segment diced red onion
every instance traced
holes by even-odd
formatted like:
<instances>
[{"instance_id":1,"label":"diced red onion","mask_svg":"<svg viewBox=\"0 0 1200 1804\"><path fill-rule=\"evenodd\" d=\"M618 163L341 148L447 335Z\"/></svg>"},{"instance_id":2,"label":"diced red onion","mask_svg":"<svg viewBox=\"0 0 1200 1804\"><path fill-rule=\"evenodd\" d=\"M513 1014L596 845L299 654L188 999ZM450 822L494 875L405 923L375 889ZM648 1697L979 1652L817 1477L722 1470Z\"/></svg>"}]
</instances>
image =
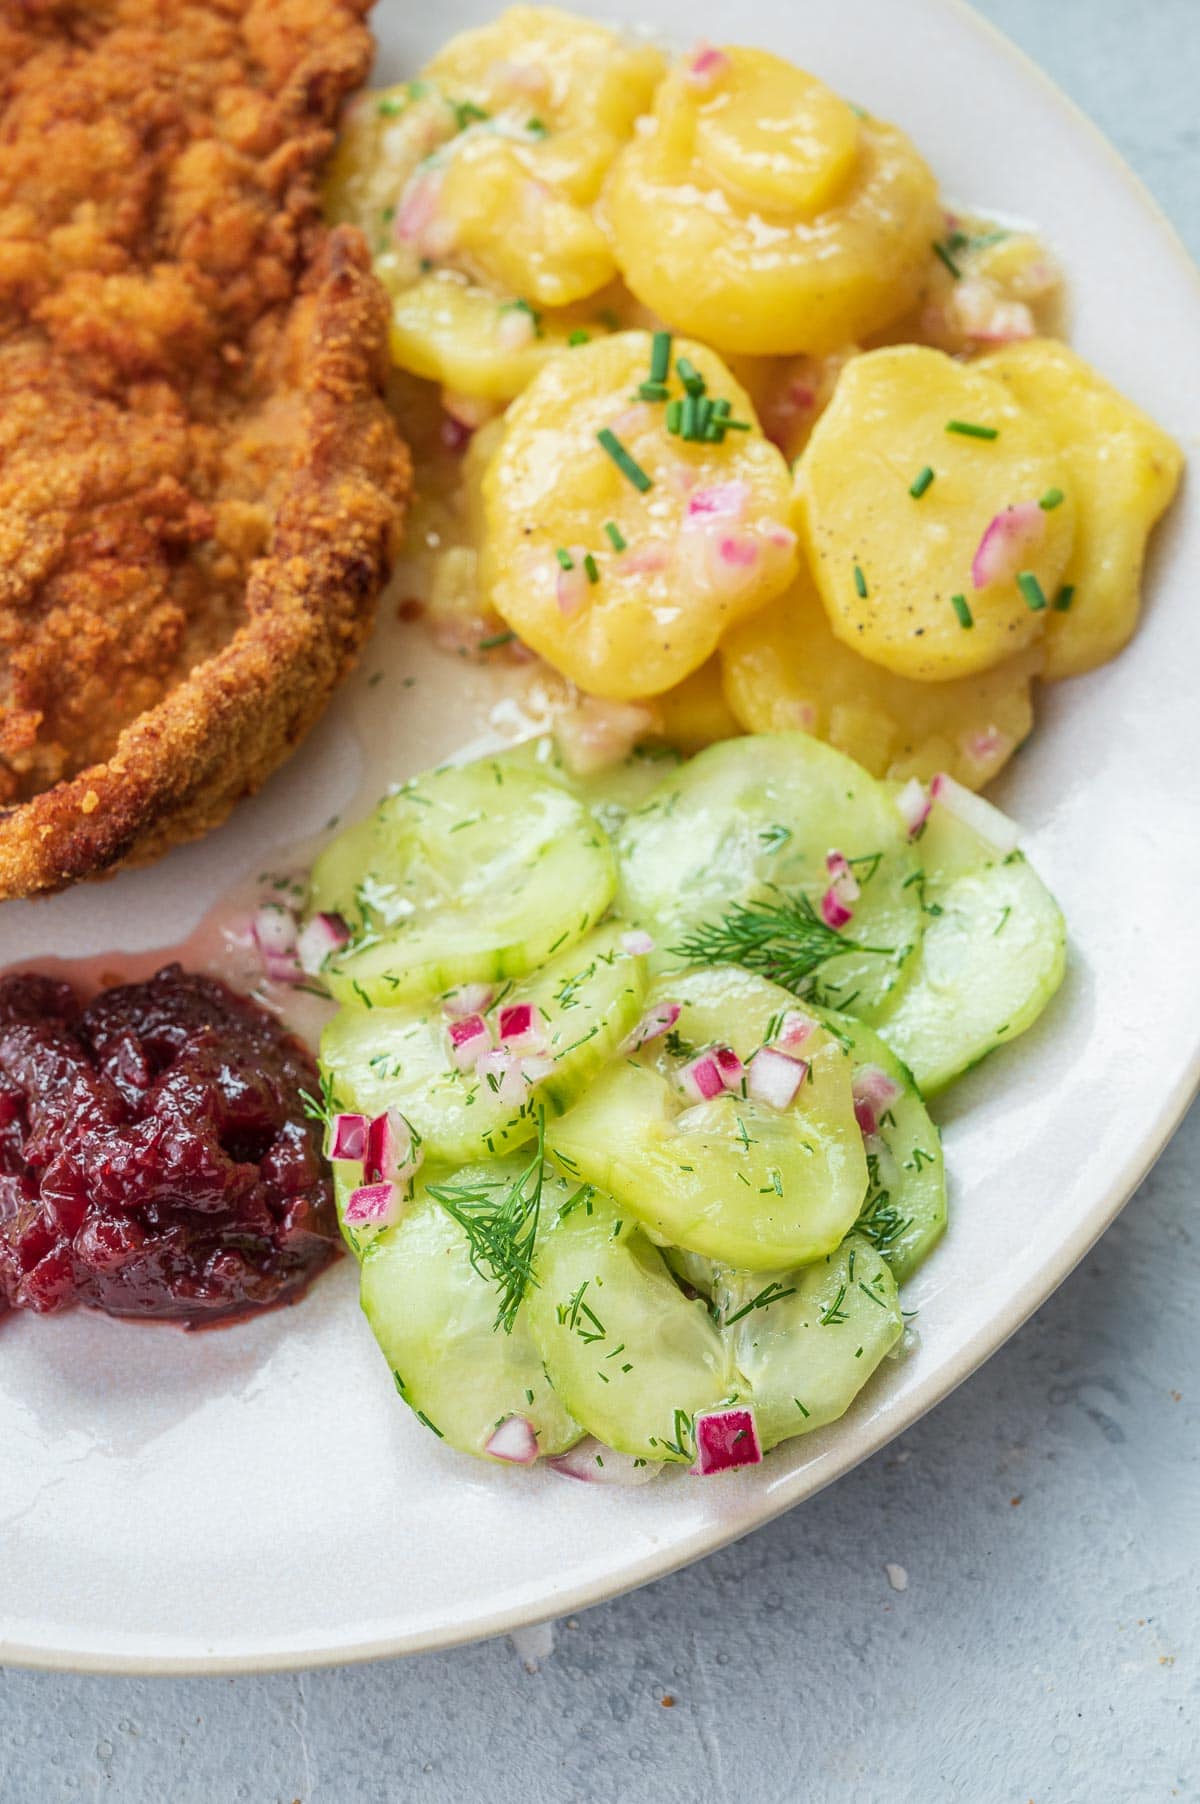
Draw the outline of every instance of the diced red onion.
<instances>
[{"instance_id":1,"label":"diced red onion","mask_svg":"<svg viewBox=\"0 0 1200 1804\"><path fill-rule=\"evenodd\" d=\"M502 1462L523 1465L531 1465L537 1460L539 1452L537 1437L532 1425L524 1416L512 1415L503 1420L492 1432L485 1444L484 1451L491 1457Z\"/></svg>"},{"instance_id":2,"label":"diced red onion","mask_svg":"<svg viewBox=\"0 0 1200 1804\"><path fill-rule=\"evenodd\" d=\"M530 312L522 307L510 307L501 313L497 327L497 339L503 350L516 351L524 348L534 340L536 329L535 322Z\"/></svg>"},{"instance_id":3,"label":"diced red onion","mask_svg":"<svg viewBox=\"0 0 1200 1804\"><path fill-rule=\"evenodd\" d=\"M525 1055L519 1061L524 1080L531 1085L542 1081L554 1072L557 1062L555 1058L548 1055Z\"/></svg>"},{"instance_id":4,"label":"diced red onion","mask_svg":"<svg viewBox=\"0 0 1200 1804\"><path fill-rule=\"evenodd\" d=\"M789 1009L782 1015L777 1029L768 1044L776 1050L787 1053L794 1053L805 1044L819 1025L815 1019L798 1009Z\"/></svg>"},{"instance_id":5,"label":"diced red onion","mask_svg":"<svg viewBox=\"0 0 1200 1804\"><path fill-rule=\"evenodd\" d=\"M488 1024L480 1014L473 1014L450 1022L448 1026L448 1037L452 1061L458 1070L464 1072L476 1067L482 1057L491 1048L491 1037Z\"/></svg>"},{"instance_id":6,"label":"diced red onion","mask_svg":"<svg viewBox=\"0 0 1200 1804\"><path fill-rule=\"evenodd\" d=\"M350 1193L344 1208L344 1218L348 1225L381 1227L393 1225L399 1217L401 1205L400 1191L395 1183L388 1181L360 1186Z\"/></svg>"},{"instance_id":7,"label":"diced red onion","mask_svg":"<svg viewBox=\"0 0 1200 1804\"><path fill-rule=\"evenodd\" d=\"M798 542L797 534L791 529L777 522L769 521L764 523L763 531L767 542L772 548L790 553L795 550Z\"/></svg>"},{"instance_id":8,"label":"diced red onion","mask_svg":"<svg viewBox=\"0 0 1200 1804\"><path fill-rule=\"evenodd\" d=\"M546 72L535 64L515 61L497 61L490 66L490 76L498 85L533 98L544 95L549 90L549 78Z\"/></svg>"},{"instance_id":9,"label":"diced red onion","mask_svg":"<svg viewBox=\"0 0 1200 1804\"><path fill-rule=\"evenodd\" d=\"M560 612L566 617L577 612L586 602L590 585L583 562L585 553L578 548L572 548L573 565L570 569L558 568L556 578L556 599Z\"/></svg>"},{"instance_id":10,"label":"diced red onion","mask_svg":"<svg viewBox=\"0 0 1200 1804\"><path fill-rule=\"evenodd\" d=\"M473 983L459 986L443 997L443 1007L447 1015L457 1019L478 1015L489 1007L494 997L494 988L486 983Z\"/></svg>"},{"instance_id":11,"label":"diced red onion","mask_svg":"<svg viewBox=\"0 0 1200 1804\"><path fill-rule=\"evenodd\" d=\"M278 903L268 903L260 907L255 914L253 925L254 938L260 952L265 957L277 956L284 957L294 953L297 945L297 926L295 918L291 910Z\"/></svg>"},{"instance_id":12,"label":"diced red onion","mask_svg":"<svg viewBox=\"0 0 1200 1804\"><path fill-rule=\"evenodd\" d=\"M728 1470L761 1463L763 1456L753 1409L746 1406L735 1406L723 1409L701 1412L695 1418L697 1457L692 1473L705 1476Z\"/></svg>"},{"instance_id":13,"label":"diced red onion","mask_svg":"<svg viewBox=\"0 0 1200 1804\"><path fill-rule=\"evenodd\" d=\"M396 214L393 230L397 239L422 249L435 219L441 184L441 175L422 172L413 176L405 186Z\"/></svg>"},{"instance_id":14,"label":"diced red onion","mask_svg":"<svg viewBox=\"0 0 1200 1804\"><path fill-rule=\"evenodd\" d=\"M678 1002L668 1001L654 1006L644 1014L641 1020L622 1045L622 1052L627 1054L664 1035L674 1027L681 1014L681 1006Z\"/></svg>"},{"instance_id":15,"label":"diced red onion","mask_svg":"<svg viewBox=\"0 0 1200 1804\"><path fill-rule=\"evenodd\" d=\"M965 335L982 343L1001 344L1029 339L1035 335L1036 324L1032 311L1023 301L1007 297L988 279L969 276L955 285L947 303L959 328Z\"/></svg>"},{"instance_id":16,"label":"diced red onion","mask_svg":"<svg viewBox=\"0 0 1200 1804\"><path fill-rule=\"evenodd\" d=\"M656 717L646 706L617 702L584 695L573 708L558 715L555 722L555 736L567 768L573 775L588 775L621 761L655 726Z\"/></svg>"},{"instance_id":17,"label":"diced red onion","mask_svg":"<svg viewBox=\"0 0 1200 1804\"><path fill-rule=\"evenodd\" d=\"M689 517L701 516L706 519L718 517L740 520L744 517L750 498L750 486L745 480L733 480L725 482L707 485L694 490L690 497L687 512Z\"/></svg>"},{"instance_id":18,"label":"diced red onion","mask_svg":"<svg viewBox=\"0 0 1200 1804\"><path fill-rule=\"evenodd\" d=\"M660 541L652 541L630 547L620 555L619 568L624 574L655 574L665 569L668 562L668 548Z\"/></svg>"},{"instance_id":19,"label":"diced red onion","mask_svg":"<svg viewBox=\"0 0 1200 1804\"><path fill-rule=\"evenodd\" d=\"M919 780L915 777L908 780L896 795L896 804L906 825L909 838L914 838L927 821L931 805L930 797Z\"/></svg>"},{"instance_id":20,"label":"diced red onion","mask_svg":"<svg viewBox=\"0 0 1200 1804\"><path fill-rule=\"evenodd\" d=\"M620 944L623 952L630 956L644 956L653 952L655 944L652 936L644 930L632 930L621 935Z\"/></svg>"},{"instance_id":21,"label":"diced red onion","mask_svg":"<svg viewBox=\"0 0 1200 1804\"><path fill-rule=\"evenodd\" d=\"M725 1088L729 1090L740 1090L745 1076L745 1066L734 1050L730 1047L722 1045L712 1048L712 1056L716 1064Z\"/></svg>"},{"instance_id":22,"label":"diced red onion","mask_svg":"<svg viewBox=\"0 0 1200 1804\"><path fill-rule=\"evenodd\" d=\"M840 850L831 850L826 857L826 868L832 880L832 885L837 891L840 899L847 904L851 904L859 899L861 890L849 861Z\"/></svg>"},{"instance_id":23,"label":"diced red onion","mask_svg":"<svg viewBox=\"0 0 1200 1804\"><path fill-rule=\"evenodd\" d=\"M790 1107L808 1075L809 1066L807 1061L795 1058L771 1046L765 1046L754 1052L747 1069L746 1088L749 1098L781 1111Z\"/></svg>"},{"instance_id":24,"label":"diced red onion","mask_svg":"<svg viewBox=\"0 0 1200 1804\"><path fill-rule=\"evenodd\" d=\"M368 1123L366 1115L354 1113L337 1113L329 1120L326 1131L324 1151L327 1159L362 1163L365 1157Z\"/></svg>"},{"instance_id":25,"label":"diced red onion","mask_svg":"<svg viewBox=\"0 0 1200 1804\"><path fill-rule=\"evenodd\" d=\"M931 780L930 793L932 801L980 836L1002 854L1006 855L1017 848L1020 838L1020 830L1016 823L998 809L960 784L946 773L939 773Z\"/></svg>"},{"instance_id":26,"label":"diced red onion","mask_svg":"<svg viewBox=\"0 0 1200 1804\"><path fill-rule=\"evenodd\" d=\"M610 423L611 430L620 438L624 439L635 436L645 429L650 420L650 410L647 404L638 402L617 415Z\"/></svg>"},{"instance_id":27,"label":"diced red onion","mask_svg":"<svg viewBox=\"0 0 1200 1804\"><path fill-rule=\"evenodd\" d=\"M1045 533L1047 516L1037 501L1026 501L1007 507L992 519L984 533L972 562L972 579L975 590L981 590L993 583L1007 581L1026 565L1030 552L1039 545Z\"/></svg>"},{"instance_id":28,"label":"diced red onion","mask_svg":"<svg viewBox=\"0 0 1200 1804\"><path fill-rule=\"evenodd\" d=\"M711 1053L706 1053L690 1061L680 1068L676 1075L679 1086L688 1099L696 1103L710 1100L724 1092L725 1086L721 1072L716 1060Z\"/></svg>"},{"instance_id":29,"label":"diced red onion","mask_svg":"<svg viewBox=\"0 0 1200 1804\"><path fill-rule=\"evenodd\" d=\"M663 1462L641 1459L616 1451L590 1435L562 1453L548 1458L546 1464L559 1475L582 1482L613 1485L638 1486L649 1482L661 1471Z\"/></svg>"},{"instance_id":30,"label":"diced red onion","mask_svg":"<svg viewBox=\"0 0 1200 1804\"><path fill-rule=\"evenodd\" d=\"M405 1183L420 1167L423 1157L421 1149L415 1146L410 1124L396 1108L391 1107L374 1118L367 1125L364 1159L364 1176L368 1183L387 1181Z\"/></svg>"},{"instance_id":31,"label":"diced red onion","mask_svg":"<svg viewBox=\"0 0 1200 1804\"><path fill-rule=\"evenodd\" d=\"M976 771L986 775L997 769L1012 750L1015 742L1011 736L992 725L983 730L967 735L962 743L963 755Z\"/></svg>"},{"instance_id":32,"label":"diced red onion","mask_svg":"<svg viewBox=\"0 0 1200 1804\"><path fill-rule=\"evenodd\" d=\"M684 66L686 79L695 86L706 91L714 87L731 66L730 60L724 52L704 42L698 47L687 60Z\"/></svg>"},{"instance_id":33,"label":"diced red onion","mask_svg":"<svg viewBox=\"0 0 1200 1804\"><path fill-rule=\"evenodd\" d=\"M530 1085L522 1066L524 1061L507 1049L497 1049L484 1053L477 1063L476 1070L481 1080L506 1104L520 1106L525 1103Z\"/></svg>"},{"instance_id":34,"label":"diced red onion","mask_svg":"<svg viewBox=\"0 0 1200 1804\"><path fill-rule=\"evenodd\" d=\"M823 895L821 901L821 914L825 924L834 929L840 929L851 921L853 912L839 900L835 889L832 885Z\"/></svg>"},{"instance_id":35,"label":"diced red onion","mask_svg":"<svg viewBox=\"0 0 1200 1804\"><path fill-rule=\"evenodd\" d=\"M855 1117L863 1136L877 1135L881 1118L902 1094L902 1087L878 1066L868 1064L857 1069L853 1074L852 1089Z\"/></svg>"},{"instance_id":36,"label":"diced red onion","mask_svg":"<svg viewBox=\"0 0 1200 1804\"><path fill-rule=\"evenodd\" d=\"M719 538L717 544L717 557L722 564L740 569L751 569L758 563L760 555L760 547L754 539L744 534L724 533Z\"/></svg>"},{"instance_id":37,"label":"diced red onion","mask_svg":"<svg viewBox=\"0 0 1200 1804\"><path fill-rule=\"evenodd\" d=\"M446 413L440 423L439 434L444 447L453 453L460 454L465 451L471 441L475 429Z\"/></svg>"},{"instance_id":38,"label":"diced red onion","mask_svg":"<svg viewBox=\"0 0 1200 1804\"><path fill-rule=\"evenodd\" d=\"M523 1053L542 1054L548 1049L547 1024L540 1008L530 1002L503 1006L499 1013L499 1040L507 1051L519 1054Z\"/></svg>"},{"instance_id":39,"label":"diced red onion","mask_svg":"<svg viewBox=\"0 0 1200 1804\"><path fill-rule=\"evenodd\" d=\"M348 944L351 936L348 925L339 914L321 912L314 915L299 934L296 945L297 955L303 971L310 976L319 975L326 961L332 954Z\"/></svg>"}]
</instances>

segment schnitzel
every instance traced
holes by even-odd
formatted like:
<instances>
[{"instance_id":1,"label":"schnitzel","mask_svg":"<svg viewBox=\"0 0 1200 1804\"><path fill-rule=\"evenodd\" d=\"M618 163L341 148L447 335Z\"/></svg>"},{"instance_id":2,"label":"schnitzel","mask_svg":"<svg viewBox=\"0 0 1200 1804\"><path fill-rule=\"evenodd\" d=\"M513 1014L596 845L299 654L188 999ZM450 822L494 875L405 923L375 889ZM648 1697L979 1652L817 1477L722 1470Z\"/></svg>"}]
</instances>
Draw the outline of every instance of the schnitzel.
<instances>
[{"instance_id":1,"label":"schnitzel","mask_svg":"<svg viewBox=\"0 0 1200 1804\"><path fill-rule=\"evenodd\" d=\"M0 0L0 897L36 894L151 857L214 826L296 746L350 667L368 629L398 536L409 480L409 460L383 401L388 311L357 230L321 224L318 185L342 99L365 78L373 54L363 0Z\"/></svg>"}]
</instances>

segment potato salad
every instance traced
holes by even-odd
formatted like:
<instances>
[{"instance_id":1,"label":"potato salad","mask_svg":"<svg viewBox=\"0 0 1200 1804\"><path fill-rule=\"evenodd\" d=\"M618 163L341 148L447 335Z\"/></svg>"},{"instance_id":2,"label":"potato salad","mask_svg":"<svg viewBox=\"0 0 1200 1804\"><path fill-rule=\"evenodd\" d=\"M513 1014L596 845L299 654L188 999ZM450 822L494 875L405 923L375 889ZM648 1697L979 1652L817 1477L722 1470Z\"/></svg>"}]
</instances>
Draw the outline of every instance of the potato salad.
<instances>
[{"instance_id":1,"label":"potato salad","mask_svg":"<svg viewBox=\"0 0 1200 1804\"><path fill-rule=\"evenodd\" d=\"M1119 652L1136 629L1148 538L1178 486L1182 454L1166 434L1061 341L1062 276L1037 232L948 205L927 162L902 127L764 48L700 43L683 52L549 7L517 6L454 38L408 81L359 97L346 120L327 191L330 216L361 225L392 303L394 399L418 461L408 599L454 651L505 663L536 657L581 769L655 739L691 750L738 733L801 729L850 754L876 776L929 779L941 770L975 790L995 776L1033 729L1037 686L1090 670Z\"/></svg>"}]
</instances>

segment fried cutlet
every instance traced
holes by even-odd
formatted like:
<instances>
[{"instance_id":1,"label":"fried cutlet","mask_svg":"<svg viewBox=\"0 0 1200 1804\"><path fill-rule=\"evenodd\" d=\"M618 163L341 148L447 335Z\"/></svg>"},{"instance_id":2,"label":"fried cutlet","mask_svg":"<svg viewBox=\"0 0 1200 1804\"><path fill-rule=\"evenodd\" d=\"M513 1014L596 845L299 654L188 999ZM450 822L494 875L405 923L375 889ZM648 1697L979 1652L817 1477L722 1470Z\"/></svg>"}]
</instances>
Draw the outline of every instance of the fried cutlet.
<instances>
[{"instance_id":1,"label":"fried cutlet","mask_svg":"<svg viewBox=\"0 0 1200 1804\"><path fill-rule=\"evenodd\" d=\"M322 225L317 187L342 98L365 78L373 51L359 0L0 0L0 896L32 895L152 857L216 824L298 744L356 658L395 547L409 479L408 457L384 404L387 310L357 231Z\"/></svg>"}]
</instances>

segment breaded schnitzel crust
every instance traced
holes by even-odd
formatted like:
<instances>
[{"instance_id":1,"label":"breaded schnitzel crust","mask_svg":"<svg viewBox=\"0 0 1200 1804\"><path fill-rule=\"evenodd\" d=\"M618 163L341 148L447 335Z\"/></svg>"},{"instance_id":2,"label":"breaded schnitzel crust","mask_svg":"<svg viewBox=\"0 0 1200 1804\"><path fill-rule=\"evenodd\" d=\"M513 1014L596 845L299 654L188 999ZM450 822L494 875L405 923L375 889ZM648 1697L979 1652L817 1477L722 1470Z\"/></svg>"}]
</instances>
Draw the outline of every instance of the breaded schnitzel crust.
<instances>
[{"instance_id":1,"label":"breaded schnitzel crust","mask_svg":"<svg viewBox=\"0 0 1200 1804\"><path fill-rule=\"evenodd\" d=\"M364 77L372 54L362 0L0 0L0 896L31 895L151 857L214 826L289 754L318 716L363 643L396 540L409 477L407 456L382 400L388 311L358 232L321 225L316 184L341 98Z\"/></svg>"}]
</instances>

